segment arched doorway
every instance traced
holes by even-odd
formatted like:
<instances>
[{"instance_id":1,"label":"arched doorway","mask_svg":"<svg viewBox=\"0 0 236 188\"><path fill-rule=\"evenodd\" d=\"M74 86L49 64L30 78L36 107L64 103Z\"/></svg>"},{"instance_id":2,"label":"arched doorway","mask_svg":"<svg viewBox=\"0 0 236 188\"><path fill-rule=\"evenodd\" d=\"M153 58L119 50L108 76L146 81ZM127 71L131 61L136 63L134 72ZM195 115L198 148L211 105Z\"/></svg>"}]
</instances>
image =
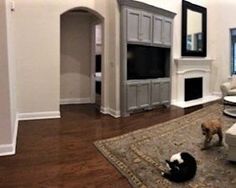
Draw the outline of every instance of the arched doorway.
<instances>
[{"instance_id":1,"label":"arched doorway","mask_svg":"<svg viewBox=\"0 0 236 188\"><path fill-rule=\"evenodd\" d=\"M67 11L62 14L60 18L60 47L60 85L60 104L76 104L95 103L100 111L100 106L103 106L103 95L104 87L102 83L104 79L103 62L104 52L103 47L104 45L103 38L104 19L100 14L93 10L83 7L79 7Z\"/></svg>"}]
</instances>

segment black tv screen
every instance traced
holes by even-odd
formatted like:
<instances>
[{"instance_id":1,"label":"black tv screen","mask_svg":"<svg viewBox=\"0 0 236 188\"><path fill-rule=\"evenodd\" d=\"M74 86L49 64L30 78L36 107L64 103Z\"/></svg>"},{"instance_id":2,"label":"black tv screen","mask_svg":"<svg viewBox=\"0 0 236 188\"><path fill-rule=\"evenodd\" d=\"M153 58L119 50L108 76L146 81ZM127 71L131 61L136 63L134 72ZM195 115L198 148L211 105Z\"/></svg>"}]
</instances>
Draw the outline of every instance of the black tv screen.
<instances>
[{"instance_id":1,"label":"black tv screen","mask_svg":"<svg viewBox=\"0 0 236 188\"><path fill-rule=\"evenodd\" d=\"M151 79L155 78L168 77L169 72L168 74L167 68L168 64L169 53L171 51L167 48L163 48L146 46L138 45L128 44L127 49L127 78L128 80L133 79Z\"/></svg>"}]
</instances>

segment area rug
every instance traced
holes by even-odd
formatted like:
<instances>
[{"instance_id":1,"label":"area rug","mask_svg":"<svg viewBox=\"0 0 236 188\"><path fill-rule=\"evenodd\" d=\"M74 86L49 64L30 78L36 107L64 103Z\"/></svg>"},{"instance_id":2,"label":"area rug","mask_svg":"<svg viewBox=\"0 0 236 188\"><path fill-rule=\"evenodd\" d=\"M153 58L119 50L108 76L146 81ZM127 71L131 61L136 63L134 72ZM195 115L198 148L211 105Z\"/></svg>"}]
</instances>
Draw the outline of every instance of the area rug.
<instances>
[{"instance_id":1,"label":"area rug","mask_svg":"<svg viewBox=\"0 0 236 188\"><path fill-rule=\"evenodd\" d=\"M227 145L220 147L214 146L217 141L217 137L214 138L212 143L214 145L209 150L200 151L204 140L201 134L200 123L208 119L217 118L221 118L224 131L235 123L236 119L227 117L222 114L222 105L218 104L213 104L195 112L170 121L147 128L138 130L127 134L112 138L98 141L95 142L95 145L100 152L125 176L133 187L138 188L147 188L186 187L190 187L194 188L201 187L213 188L232 187L236 187L236 165L231 163L226 160L227 152ZM165 166L164 160L169 158L171 155L181 151L186 151L191 153L197 160L198 169L195 177L193 180L183 183L172 183L162 177L158 168L166 168Z\"/></svg>"}]
</instances>

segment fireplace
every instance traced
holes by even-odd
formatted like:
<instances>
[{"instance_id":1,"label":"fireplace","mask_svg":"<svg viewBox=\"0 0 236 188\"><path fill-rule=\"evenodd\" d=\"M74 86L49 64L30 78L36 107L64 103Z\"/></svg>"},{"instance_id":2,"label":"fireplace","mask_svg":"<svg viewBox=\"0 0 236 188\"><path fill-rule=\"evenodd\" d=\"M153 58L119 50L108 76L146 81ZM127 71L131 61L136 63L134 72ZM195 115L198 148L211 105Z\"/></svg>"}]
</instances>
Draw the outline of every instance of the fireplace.
<instances>
[{"instance_id":1,"label":"fireplace","mask_svg":"<svg viewBox=\"0 0 236 188\"><path fill-rule=\"evenodd\" d=\"M212 94L210 85L211 81L211 69L212 59L204 58L182 58L178 59L175 59L176 70L176 74L173 75L172 83L172 87L176 94L173 99L171 104L184 108L205 103L208 102L219 99L221 97L216 95Z\"/></svg>"},{"instance_id":2,"label":"fireplace","mask_svg":"<svg viewBox=\"0 0 236 188\"><path fill-rule=\"evenodd\" d=\"M185 78L185 101L189 101L202 98L203 96L203 78L201 77L197 77L199 78Z\"/></svg>"}]
</instances>

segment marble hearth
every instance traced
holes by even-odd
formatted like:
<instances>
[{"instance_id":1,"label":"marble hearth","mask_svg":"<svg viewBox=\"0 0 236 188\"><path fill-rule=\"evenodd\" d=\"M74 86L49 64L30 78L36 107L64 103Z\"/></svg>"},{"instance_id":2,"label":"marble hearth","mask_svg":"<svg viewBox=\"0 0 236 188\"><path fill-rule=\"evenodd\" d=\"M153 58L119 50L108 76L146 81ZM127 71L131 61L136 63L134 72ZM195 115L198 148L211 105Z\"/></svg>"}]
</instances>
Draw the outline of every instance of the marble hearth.
<instances>
[{"instance_id":1,"label":"marble hearth","mask_svg":"<svg viewBox=\"0 0 236 188\"><path fill-rule=\"evenodd\" d=\"M211 93L210 83L211 79L211 71L212 59L208 59L204 58L200 59L180 58L182 59L175 59L176 69L176 87L177 91L176 100L173 100L172 103L173 105L178 106L183 108L197 105L205 103L216 100L220 98L219 96L213 95ZM185 79L189 79L190 78L202 78L202 96L203 97L188 101L185 101Z\"/></svg>"}]
</instances>

